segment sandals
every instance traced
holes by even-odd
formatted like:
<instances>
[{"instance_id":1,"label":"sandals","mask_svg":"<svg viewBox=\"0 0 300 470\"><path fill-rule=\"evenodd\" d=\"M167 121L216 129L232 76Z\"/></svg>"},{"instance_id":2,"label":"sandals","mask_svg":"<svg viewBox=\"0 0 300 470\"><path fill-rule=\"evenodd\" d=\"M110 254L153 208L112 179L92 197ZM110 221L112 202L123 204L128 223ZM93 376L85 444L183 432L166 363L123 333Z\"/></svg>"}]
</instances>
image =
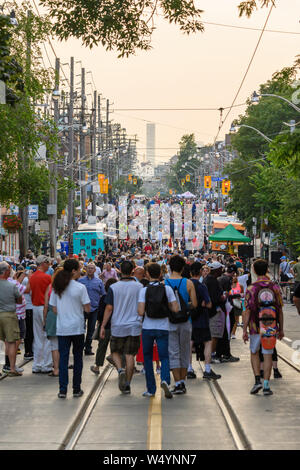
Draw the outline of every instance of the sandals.
<instances>
[{"instance_id":1,"label":"sandals","mask_svg":"<svg viewBox=\"0 0 300 470\"><path fill-rule=\"evenodd\" d=\"M6 374L10 377L22 376L23 375L21 372L17 372L16 370L14 371L10 371Z\"/></svg>"}]
</instances>

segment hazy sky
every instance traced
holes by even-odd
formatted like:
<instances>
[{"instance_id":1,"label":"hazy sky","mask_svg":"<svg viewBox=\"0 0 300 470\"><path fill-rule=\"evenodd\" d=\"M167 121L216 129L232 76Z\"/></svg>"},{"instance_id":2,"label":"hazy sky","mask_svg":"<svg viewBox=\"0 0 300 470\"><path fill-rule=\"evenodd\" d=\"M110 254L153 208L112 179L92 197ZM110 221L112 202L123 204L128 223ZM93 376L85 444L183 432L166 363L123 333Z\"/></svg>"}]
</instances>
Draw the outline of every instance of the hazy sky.
<instances>
[{"instance_id":1,"label":"hazy sky","mask_svg":"<svg viewBox=\"0 0 300 470\"><path fill-rule=\"evenodd\" d=\"M259 31L237 29L205 24L205 33L187 36L182 34L177 27L168 25L162 17L156 16L157 29L153 37L152 52L137 52L135 56L128 59L118 59L116 53L106 51L100 46L91 50L82 46L80 40L72 40L62 43L54 40L53 45L62 62L68 62L71 55L82 62L82 66L92 71L98 91L113 102L115 111L119 108L202 107L216 108L230 106L241 81L260 35ZM179 140L184 133L195 133L196 140L205 143L213 142L219 124L219 113L212 111L142 111L121 112L114 111L112 118L127 128L128 134L138 134L139 157L146 153L146 121L156 122L156 161L162 163L177 152ZM244 103L246 99L260 84L271 78L272 73L286 66L293 64L295 56L300 53L300 35L265 32L258 51L237 102ZM257 28L262 28L268 13L267 9L257 11L251 19L239 19L237 7L239 0L198 0L196 4L204 10L202 21ZM278 6L273 10L267 28L287 31L300 32L300 0L277 0ZM220 135L223 138L233 120L246 109L242 107L232 111ZM55 57L47 45L51 61ZM76 73L79 74L81 64L76 64ZM68 66L63 68L69 74ZM90 85L87 90L93 91ZM78 76L76 82L81 81Z\"/></svg>"}]
</instances>

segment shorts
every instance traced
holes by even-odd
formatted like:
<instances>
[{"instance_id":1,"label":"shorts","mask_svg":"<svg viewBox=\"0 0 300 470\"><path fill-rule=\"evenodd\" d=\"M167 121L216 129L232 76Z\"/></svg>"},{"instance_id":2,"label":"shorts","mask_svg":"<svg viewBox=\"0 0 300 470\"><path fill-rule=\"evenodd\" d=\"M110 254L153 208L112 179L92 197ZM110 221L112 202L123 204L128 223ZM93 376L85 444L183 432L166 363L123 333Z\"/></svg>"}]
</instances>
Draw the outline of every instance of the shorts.
<instances>
[{"instance_id":1,"label":"shorts","mask_svg":"<svg viewBox=\"0 0 300 470\"><path fill-rule=\"evenodd\" d=\"M17 312L0 312L0 340L10 342L12 343L17 341L20 340L20 330L18 320L16 313Z\"/></svg>"},{"instance_id":2,"label":"shorts","mask_svg":"<svg viewBox=\"0 0 300 470\"><path fill-rule=\"evenodd\" d=\"M260 349L261 343L261 338L260 334L254 334L250 335L250 350L252 354L253 354L257 353ZM273 354L274 349L269 349L267 350L262 347L261 346L262 354Z\"/></svg>"},{"instance_id":3,"label":"shorts","mask_svg":"<svg viewBox=\"0 0 300 470\"><path fill-rule=\"evenodd\" d=\"M190 361L190 343L191 339L192 327L191 323L188 321L182 323L176 324L176 329L169 331L169 343L168 347L170 368L172 370L178 368L188 368ZM171 326L174 327L174 325Z\"/></svg>"},{"instance_id":4,"label":"shorts","mask_svg":"<svg viewBox=\"0 0 300 470\"><path fill-rule=\"evenodd\" d=\"M225 323L225 315L223 311L219 311L216 315L209 319L209 327L212 339L213 338L222 338L224 333Z\"/></svg>"},{"instance_id":5,"label":"shorts","mask_svg":"<svg viewBox=\"0 0 300 470\"><path fill-rule=\"evenodd\" d=\"M58 351L59 347L58 346L58 337L56 336L52 336L48 337L48 338L50 342L50 348L51 352L54 351Z\"/></svg>"},{"instance_id":6,"label":"shorts","mask_svg":"<svg viewBox=\"0 0 300 470\"><path fill-rule=\"evenodd\" d=\"M195 345L198 345L206 342L211 341L211 336L210 329L208 328L193 328L192 333L192 340L193 340Z\"/></svg>"},{"instance_id":7,"label":"shorts","mask_svg":"<svg viewBox=\"0 0 300 470\"><path fill-rule=\"evenodd\" d=\"M138 336L116 337L112 336L110 342L111 353L115 353L131 355L135 356L138 352L140 345L140 336Z\"/></svg>"},{"instance_id":8,"label":"shorts","mask_svg":"<svg viewBox=\"0 0 300 470\"><path fill-rule=\"evenodd\" d=\"M26 324L25 319L18 319L19 326L20 332L20 339L25 339L26 335Z\"/></svg>"}]
</instances>

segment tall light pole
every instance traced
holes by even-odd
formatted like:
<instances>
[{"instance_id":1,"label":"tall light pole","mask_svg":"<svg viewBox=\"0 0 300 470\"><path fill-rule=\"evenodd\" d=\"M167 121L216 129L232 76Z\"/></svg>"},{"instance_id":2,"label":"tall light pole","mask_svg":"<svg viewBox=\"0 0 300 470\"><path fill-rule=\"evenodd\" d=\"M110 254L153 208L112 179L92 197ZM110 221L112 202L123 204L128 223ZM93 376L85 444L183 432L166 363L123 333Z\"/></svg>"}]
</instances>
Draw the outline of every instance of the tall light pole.
<instances>
[{"instance_id":1,"label":"tall light pole","mask_svg":"<svg viewBox=\"0 0 300 470\"><path fill-rule=\"evenodd\" d=\"M59 154L58 143L57 141L55 144L54 158L49 163L50 183L49 200L50 210L48 210L49 221L50 243L50 254L53 258L56 254L57 232L57 165L56 160ZM55 74L55 87L53 92L52 97L54 104L54 122L56 127L58 128L59 122L59 97L60 99L59 85L60 59L56 57Z\"/></svg>"},{"instance_id":2,"label":"tall light pole","mask_svg":"<svg viewBox=\"0 0 300 470\"><path fill-rule=\"evenodd\" d=\"M69 179L73 184L73 172L74 150L74 128L73 124L74 120L74 57L71 57L70 68L70 87L69 108L68 112L69 140L68 154L69 174ZM71 241L73 229L73 223L74 215L73 217L74 209L74 189L70 188L69 192L68 201L68 223L69 243L71 246Z\"/></svg>"},{"instance_id":3,"label":"tall light pole","mask_svg":"<svg viewBox=\"0 0 300 470\"><path fill-rule=\"evenodd\" d=\"M251 98L252 103L255 103L259 102L260 97L272 97L280 99L286 102L298 112L300 113L300 108L297 106L295 104L284 97L280 96L281 95L262 93L264 94L259 94L254 91Z\"/></svg>"}]
</instances>

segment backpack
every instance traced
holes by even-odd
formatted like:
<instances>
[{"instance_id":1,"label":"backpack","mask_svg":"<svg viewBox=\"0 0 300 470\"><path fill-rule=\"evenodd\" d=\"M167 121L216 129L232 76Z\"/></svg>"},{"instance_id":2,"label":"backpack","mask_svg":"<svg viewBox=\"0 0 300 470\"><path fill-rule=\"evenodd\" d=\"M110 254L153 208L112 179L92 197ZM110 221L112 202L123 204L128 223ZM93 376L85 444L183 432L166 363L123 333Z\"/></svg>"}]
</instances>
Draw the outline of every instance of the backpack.
<instances>
[{"instance_id":1,"label":"backpack","mask_svg":"<svg viewBox=\"0 0 300 470\"><path fill-rule=\"evenodd\" d=\"M260 334L262 338L262 346L266 349L273 349L276 343L277 323L277 319L276 302L274 290L272 288L266 287L267 288L262 288L258 291L257 296L258 314L260 330Z\"/></svg>"},{"instance_id":2,"label":"backpack","mask_svg":"<svg viewBox=\"0 0 300 470\"><path fill-rule=\"evenodd\" d=\"M160 319L169 317L170 312L168 306L168 300L166 295L165 286L159 283L158 285L151 285L147 286L146 294L145 299L145 309L147 317L155 319Z\"/></svg>"},{"instance_id":3,"label":"backpack","mask_svg":"<svg viewBox=\"0 0 300 470\"><path fill-rule=\"evenodd\" d=\"M189 317L189 313L188 308L186 304L179 291L182 280L181 278L181 280L178 287L174 286L176 287L171 286L174 292L176 299L177 302L180 309L178 312L174 312L170 311L169 316L169 321L174 324L182 323L188 321ZM171 285L168 282L167 285ZM165 284L166 282L168 280L165 280Z\"/></svg>"}]
</instances>

